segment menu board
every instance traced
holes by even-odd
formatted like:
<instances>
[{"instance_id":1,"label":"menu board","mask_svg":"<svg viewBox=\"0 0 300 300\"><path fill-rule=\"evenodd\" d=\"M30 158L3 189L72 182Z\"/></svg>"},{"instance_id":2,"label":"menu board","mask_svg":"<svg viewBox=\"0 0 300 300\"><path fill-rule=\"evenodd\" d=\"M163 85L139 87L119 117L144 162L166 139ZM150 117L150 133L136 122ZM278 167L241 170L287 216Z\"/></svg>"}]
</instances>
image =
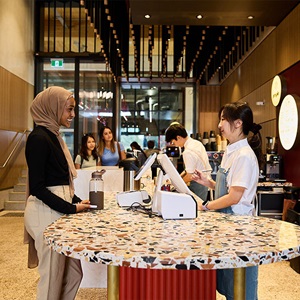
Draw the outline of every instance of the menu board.
<instances>
[{"instance_id":1,"label":"menu board","mask_svg":"<svg viewBox=\"0 0 300 300\"><path fill-rule=\"evenodd\" d=\"M298 118L298 113L297 100L299 104L300 98L295 99L296 96L288 95L283 99L280 109L278 122L279 130L279 135L280 141L284 149L288 150L292 148L295 142L297 137L299 121Z\"/></svg>"}]
</instances>

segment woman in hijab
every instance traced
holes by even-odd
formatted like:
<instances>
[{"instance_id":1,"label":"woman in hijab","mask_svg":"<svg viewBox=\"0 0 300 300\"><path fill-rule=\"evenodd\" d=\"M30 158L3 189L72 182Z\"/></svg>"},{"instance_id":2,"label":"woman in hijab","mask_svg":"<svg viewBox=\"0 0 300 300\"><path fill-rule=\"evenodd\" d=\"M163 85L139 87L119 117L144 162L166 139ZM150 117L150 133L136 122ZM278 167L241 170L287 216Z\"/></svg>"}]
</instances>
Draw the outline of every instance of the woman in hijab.
<instances>
[{"instance_id":1,"label":"woman in hijab","mask_svg":"<svg viewBox=\"0 0 300 300\"><path fill-rule=\"evenodd\" d=\"M74 214L89 208L89 201L78 198L74 193L73 179L77 174L69 151L59 132L60 126L70 127L74 116L75 100L73 94L63 88L52 86L39 93L32 103L30 110L33 120L36 126L27 139L25 154L28 167L28 195L24 216L25 230L28 234L27 239L29 243L29 267L35 267L37 263L31 263L34 252L31 246L37 251L38 267L40 278L37 289L37 299L49 299L58 300L75 298L82 278L82 273L80 261L72 258L66 257L53 251L44 243L43 234L46 227L64 214ZM34 244L30 242L34 239Z\"/></svg>"}]
</instances>

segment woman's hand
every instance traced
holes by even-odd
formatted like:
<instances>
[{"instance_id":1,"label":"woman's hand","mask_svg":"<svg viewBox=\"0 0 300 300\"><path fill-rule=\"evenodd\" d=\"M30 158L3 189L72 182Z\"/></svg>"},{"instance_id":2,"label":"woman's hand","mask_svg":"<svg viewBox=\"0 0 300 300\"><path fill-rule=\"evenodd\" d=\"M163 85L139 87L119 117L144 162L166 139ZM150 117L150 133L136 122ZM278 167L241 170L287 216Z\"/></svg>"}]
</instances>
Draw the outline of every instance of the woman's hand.
<instances>
[{"instance_id":1,"label":"woman's hand","mask_svg":"<svg viewBox=\"0 0 300 300\"><path fill-rule=\"evenodd\" d=\"M84 204L90 204L90 201L88 200L83 200L79 203Z\"/></svg>"},{"instance_id":2,"label":"woman's hand","mask_svg":"<svg viewBox=\"0 0 300 300\"><path fill-rule=\"evenodd\" d=\"M76 204L76 211L77 213L85 210L90 208L90 201L88 200L82 200L81 202Z\"/></svg>"},{"instance_id":3,"label":"woman's hand","mask_svg":"<svg viewBox=\"0 0 300 300\"><path fill-rule=\"evenodd\" d=\"M192 175L192 180L196 181L196 182L205 186L209 186L209 180L207 176L207 174L205 174L205 173L198 170L195 170L193 174Z\"/></svg>"}]
</instances>

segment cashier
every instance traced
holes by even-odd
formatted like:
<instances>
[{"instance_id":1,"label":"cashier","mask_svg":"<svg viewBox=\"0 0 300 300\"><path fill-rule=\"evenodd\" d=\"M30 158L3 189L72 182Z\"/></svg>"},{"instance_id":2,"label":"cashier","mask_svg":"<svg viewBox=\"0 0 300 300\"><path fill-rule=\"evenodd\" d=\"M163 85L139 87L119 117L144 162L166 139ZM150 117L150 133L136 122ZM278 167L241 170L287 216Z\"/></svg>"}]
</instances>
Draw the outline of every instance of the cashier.
<instances>
[{"instance_id":1,"label":"cashier","mask_svg":"<svg viewBox=\"0 0 300 300\"><path fill-rule=\"evenodd\" d=\"M205 211L214 210L230 214L247 215L252 215L254 212L254 201L259 174L259 164L263 161L263 157L261 147L261 136L259 132L261 126L253 122L253 114L251 108L244 102L242 103L230 103L221 108L219 115L220 120L218 126L220 132L229 142L223 157L216 177L216 181L206 177L200 170L195 170L192 179L197 182L215 190L215 200L211 201L204 201L200 209ZM217 270L217 286L218 292L225 296L227 300L233 300L233 269ZM257 300L257 288L258 266L246 268L246 300Z\"/></svg>"}]
</instances>

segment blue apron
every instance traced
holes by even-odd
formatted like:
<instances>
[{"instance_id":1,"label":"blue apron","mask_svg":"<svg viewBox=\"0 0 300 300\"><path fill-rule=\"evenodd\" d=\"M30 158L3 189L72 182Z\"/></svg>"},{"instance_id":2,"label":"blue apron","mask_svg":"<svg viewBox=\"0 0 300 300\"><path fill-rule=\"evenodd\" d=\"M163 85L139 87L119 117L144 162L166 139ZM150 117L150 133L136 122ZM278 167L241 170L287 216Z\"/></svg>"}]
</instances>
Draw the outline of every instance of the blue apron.
<instances>
[{"instance_id":1,"label":"blue apron","mask_svg":"<svg viewBox=\"0 0 300 300\"><path fill-rule=\"evenodd\" d=\"M207 187L200 184L194 181L191 181L189 187L190 190L203 200L203 201L207 199L208 193L208 189Z\"/></svg>"},{"instance_id":2,"label":"blue apron","mask_svg":"<svg viewBox=\"0 0 300 300\"><path fill-rule=\"evenodd\" d=\"M217 269L217 289L219 293L225 296L227 300L234 300L233 284L233 280L234 274L233 269ZM258 300L257 294L258 278L258 265L253 267L246 267L246 300ZM226 170L220 166L216 177L215 194L215 200L224 195L228 194L227 187L227 178L229 170L230 169ZM232 206L217 210L224 213L233 214Z\"/></svg>"}]
</instances>

